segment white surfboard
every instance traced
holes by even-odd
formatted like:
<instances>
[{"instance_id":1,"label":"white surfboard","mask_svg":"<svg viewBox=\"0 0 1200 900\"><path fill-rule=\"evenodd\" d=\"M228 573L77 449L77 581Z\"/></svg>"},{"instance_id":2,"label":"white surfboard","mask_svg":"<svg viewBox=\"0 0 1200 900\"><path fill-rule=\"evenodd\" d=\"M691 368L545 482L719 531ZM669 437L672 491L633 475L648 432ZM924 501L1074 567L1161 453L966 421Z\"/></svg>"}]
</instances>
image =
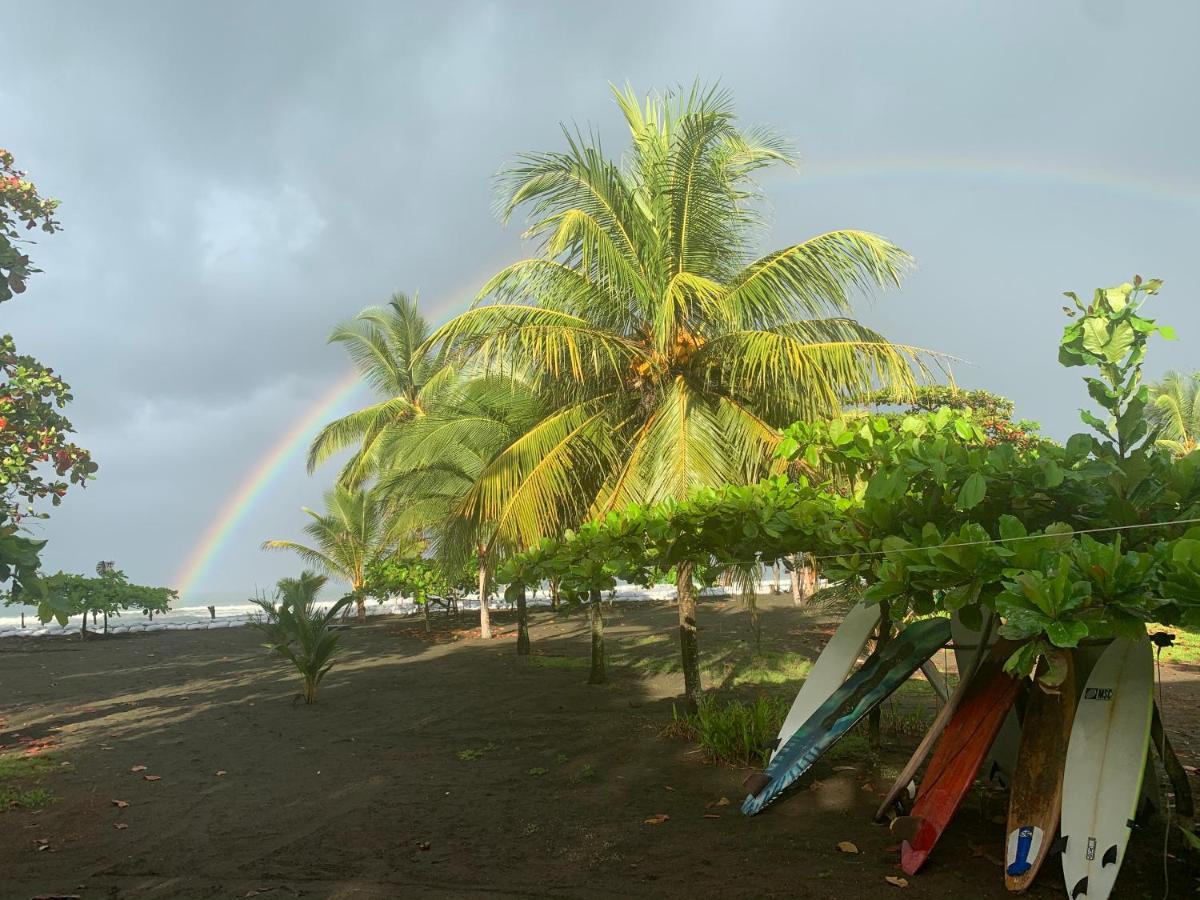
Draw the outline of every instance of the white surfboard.
<instances>
[{"instance_id":1,"label":"white surfboard","mask_svg":"<svg viewBox=\"0 0 1200 900\"><path fill-rule=\"evenodd\" d=\"M1008 714L980 769L981 777L991 778L998 769L1006 786L1010 784L1016 767L1021 738L1019 721L1014 708ZM954 652L957 670L960 674L970 669L977 653L986 652L987 648L958 649L957 645L970 647L979 643L980 633L962 623L956 610L951 617L952 640L956 647ZM998 628L993 625L988 643L989 648L998 639Z\"/></svg>"},{"instance_id":2,"label":"white surfboard","mask_svg":"<svg viewBox=\"0 0 1200 900\"><path fill-rule=\"evenodd\" d=\"M879 622L880 608L877 603L859 603L852 608L818 656L794 701L780 729L777 742L771 753L772 757L846 679Z\"/></svg>"},{"instance_id":3,"label":"white surfboard","mask_svg":"<svg viewBox=\"0 0 1200 900\"><path fill-rule=\"evenodd\" d=\"M1110 644L1092 670L1078 704L1067 752L1060 831L1066 842L1061 858L1068 897L1102 900L1109 897L1122 862L1141 790L1148 748L1153 704L1153 656L1149 639L1135 641L1119 639Z\"/></svg>"}]
</instances>

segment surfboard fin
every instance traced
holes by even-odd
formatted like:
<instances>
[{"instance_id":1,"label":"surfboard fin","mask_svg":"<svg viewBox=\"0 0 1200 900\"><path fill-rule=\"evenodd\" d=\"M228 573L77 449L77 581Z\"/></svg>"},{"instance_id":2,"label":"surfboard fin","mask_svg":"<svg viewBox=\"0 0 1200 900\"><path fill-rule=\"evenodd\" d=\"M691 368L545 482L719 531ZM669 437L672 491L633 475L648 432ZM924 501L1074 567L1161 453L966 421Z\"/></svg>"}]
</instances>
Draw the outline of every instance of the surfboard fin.
<instances>
[{"instance_id":1,"label":"surfboard fin","mask_svg":"<svg viewBox=\"0 0 1200 900\"><path fill-rule=\"evenodd\" d=\"M894 818L888 825L892 835L911 844L924 821L922 817L905 815Z\"/></svg>"},{"instance_id":2,"label":"surfboard fin","mask_svg":"<svg viewBox=\"0 0 1200 900\"><path fill-rule=\"evenodd\" d=\"M774 753L780 747L780 741L779 736L769 741L765 742L760 746L762 750Z\"/></svg>"},{"instance_id":3,"label":"surfboard fin","mask_svg":"<svg viewBox=\"0 0 1200 900\"><path fill-rule=\"evenodd\" d=\"M1068 837L1065 835L1061 835L1053 841L1047 851L1048 855L1065 852L1067 845Z\"/></svg>"},{"instance_id":4,"label":"surfboard fin","mask_svg":"<svg viewBox=\"0 0 1200 900\"><path fill-rule=\"evenodd\" d=\"M773 780L764 771L750 774L743 782L743 787L753 796L757 796Z\"/></svg>"},{"instance_id":5,"label":"surfboard fin","mask_svg":"<svg viewBox=\"0 0 1200 900\"><path fill-rule=\"evenodd\" d=\"M1102 861L1102 867L1112 864L1115 865L1118 860L1118 849L1116 845L1111 845L1104 854Z\"/></svg>"},{"instance_id":6,"label":"surfboard fin","mask_svg":"<svg viewBox=\"0 0 1200 900\"><path fill-rule=\"evenodd\" d=\"M988 780L998 782L1002 787L1007 788L1008 786L1005 780L1003 771L1000 767L997 761L993 760L992 766L989 772Z\"/></svg>"},{"instance_id":7,"label":"surfboard fin","mask_svg":"<svg viewBox=\"0 0 1200 900\"><path fill-rule=\"evenodd\" d=\"M1073 900L1082 894L1086 895L1088 888L1088 877L1086 876L1079 880L1074 887L1070 895Z\"/></svg>"}]
</instances>

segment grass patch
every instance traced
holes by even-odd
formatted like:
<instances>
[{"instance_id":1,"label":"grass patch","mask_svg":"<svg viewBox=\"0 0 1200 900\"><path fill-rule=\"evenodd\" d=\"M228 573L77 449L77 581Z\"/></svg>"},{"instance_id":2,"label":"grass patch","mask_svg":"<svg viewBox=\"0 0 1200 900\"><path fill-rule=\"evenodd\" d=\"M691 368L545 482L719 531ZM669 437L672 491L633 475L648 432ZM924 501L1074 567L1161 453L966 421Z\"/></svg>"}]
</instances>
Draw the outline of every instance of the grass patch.
<instances>
[{"instance_id":1,"label":"grass patch","mask_svg":"<svg viewBox=\"0 0 1200 900\"><path fill-rule=\"evenodd\" d=\"M673 711L673 721L663 732L668 736L685 738L699 743L711 762L742 766L757 766L765 764L770 752L765 748L776 737L790 706L788 701L777 698L760 697L751 703L707 697L701 701L697 714L681 714Z\"/></svg>"},{"instance_id":2,"label":"grass patch","mask_svg":"<svg viewBox=\"0 0 1200 900\"><path fill-rule=\"evenodd\" d=\"M0 754L0 781L34 777L47 772L54 767L49 758L43 755L22 755Z\"/></svg>"},{"instance_id":3,"label":"grass patch","mask_svg":"<svg viewBox=\"0 0 1200 900\"><path fill-rule=\"evenodd\" d=\"M1166 662L1185 664L1200 664L1200 633L1193 632L1173 627L1170 632L1175 634L1175 640L1173 645L1162 650L1161 655L1161 661Z\"/></svg>"},{"instance_id":4,"label":"grass patch","mask_svg":"<svg viewBox=\"0 0 1200 900\"><path fill-rule=\"evenodd\" d=\"M52 801L53 796L49 790L40 785L39 781L42 776L55 768L50 759L43 755L0 754L0 811L13 809L32 810L44 808Z\"/></svg>"},{"instance_id":5,"label":"grass patch","mask_svg":"<svg viewBox=\"0 0 1200 900\"><path fill-rule=\"evenodd\" d=\"M576 669L584 669L590 667L590 660L580 657L536 656L530 656L529 660L531 665L543 668Z\"/></svg>"},{"instance_id":6,"label":"grass patch","mask_svg":"<svg viewBox=\"0 0 1200 900\"><path fill-rule=\"evenodd\" d=\"M12 809L31 810L41 809L48 805L53 799L52 794L45 788L22 789L5 786L0 788L0 810Z\"/></svg>"},{"instance_id":7,"label":"grass patch","mask_svg":"<svg viewBox=\"0 0 1200 900\"><path fill-rule=\"evenodd\" d=\"M765 652L753 656L745 667L739 671L735 670L728 684L732 687L747 685L751 686L792 684L803 681L812 669L812 661L804 654Z\"/></svg>"},{"instance_id":8,"label":"grass patch","mask_svg":"<svg viewBox=\"0 0 1200 900\"><path fill-rule=\"evenodd\" d=\"M479 759L486 754L494 751L499 748L494 743L490 743L483 747L476 749L466 749L458 751L456 755L460 761L471 761Z\"/></svg>"}]
</instances>

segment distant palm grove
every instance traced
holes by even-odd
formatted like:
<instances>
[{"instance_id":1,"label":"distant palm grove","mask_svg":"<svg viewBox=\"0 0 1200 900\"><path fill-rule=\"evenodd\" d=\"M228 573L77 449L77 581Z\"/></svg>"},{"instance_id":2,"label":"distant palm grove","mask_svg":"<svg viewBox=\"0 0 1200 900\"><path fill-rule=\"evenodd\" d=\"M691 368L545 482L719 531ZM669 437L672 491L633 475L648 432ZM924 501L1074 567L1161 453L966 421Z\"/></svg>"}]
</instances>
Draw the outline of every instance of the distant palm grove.
<instances>
[{"instance_id":1,"label":"distant palm grove","mask_svg":"<svg viewBox=\"0 0 1200 900\"><path fill-rule=\"evenodd\" d=\"M309 471L339 452L349 450L324 514L312 512L312 546L274 541L350 584L362 615L369 568L390 559L419 557L452 582L468 567L486 593L491 571L508 555L628 503L684 498L696 487L751 483L771 472L782 428L796 419L831 416L881 390L895 402L909 399L925 367L921 350L891 342L851 317L854 295L899 284L911 260L903 250L870 231L836 230L761 253L767 230L755 175L770 167L796 164L788 143L764 128L739 128L727 93L698 87L641 100L630 88L613 92L631 136L621 159L606 156L597 138L564 128L564 149L523 155L499 175L501 220L524 213L532 255L505 268L481 286L473 308L433 330L413 299L401 294L335 328L329 339L344 346L378 400L325 426L310 447ZM487 606L481 610L482 635L491 636Z\"/></svg>"}]
</instances>

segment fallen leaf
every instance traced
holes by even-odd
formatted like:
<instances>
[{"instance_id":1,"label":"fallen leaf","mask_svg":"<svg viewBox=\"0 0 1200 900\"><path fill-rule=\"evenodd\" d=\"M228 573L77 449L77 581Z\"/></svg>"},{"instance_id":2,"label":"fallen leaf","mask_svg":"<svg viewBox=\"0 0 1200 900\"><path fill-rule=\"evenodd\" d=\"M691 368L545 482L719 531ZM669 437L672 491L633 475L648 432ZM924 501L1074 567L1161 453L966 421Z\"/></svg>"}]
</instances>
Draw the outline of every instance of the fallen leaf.
<instances>
[{"instance_id":1,"label":"fallen leaf","mask_svg":"<svg viewBox=\"0 0 1200 900\"><path fill-rule=\"evenodd\" d=\"M144 775L144 780L152 782L156 781L161 780L161 776L153 775Z\"/></svg>"},{"instance_id":2,"label":"fallen leaf","mask_svg":"<svg viewBox=\"0 0 1200 900\"><path fill-rule=\"evenodd\" d=\"M1183 769L1189 774L1196 775L1200 774L1200 769L1195 766L1184 764Z\"/></svg>"},{"instance_id":3,"label":"fallen leaf","mask_svg":"<svg viewBox=\"0 0 1200 900\"><path fill-rule=\"evenodd\" d=\"M129 803L127 801L114 799L110 802L115 806L122 809L128 807Z\"/></svg>"},{"instance_id":4,"label":"fallen leaf","mask_svg":"<svg viewBox=\"0 0 1200 900\"><path fill-rule=\"evenodd\" d=\"M865 792L873 792L875 789L872 783L867 782L862 786L861 790Z\"/></svg>"},{"instance_id":5,"label":"fallen leaf","mask_svg":"<svg viewBox=\"0 0 1200 900\"><path fill-rule=\"evenodd\" d=\"M134 765L130 771L134 773L142 772L146 770L148 766L142 765Z\"/></svg>"},{"instance_id":6,"label":"fallen leaf","mask_svg":"<svg viewBox=\"0 0 1200 900\"><path fill-rule=\"evenodd\" d=\"M129 827L127 824L118 822L119 823L114 823L114 828L117 830L123 830Z\"/></svg>"},{"instance_id":7,"label":"fallen leaf","mask_svg":"<svg viewBox=\"0 0 1200 900\"><path fill-rule=\"evenodd\" d=\"M885 876L884 879L887 883L900 888L905 888L909 885L907 879L897 876Z\"/></svg>"},{"instance_id":8,"label":"fallen leaf","mask_svg":"<svg viewBox=\"0 0 1200 900\"><path fill-rule=\"evenodd\" d=\"M226 770L217 770L215 774L218 778L227 774Z\"/></svg>"},{"instance_id":9,"label":"fallen leaf","mask_svg":"<svg viewBox=\"0 0 1200 900\"><path fill-rule=\"evenodd\" d=\"M849 771L853 772L858 770L855 766L843 765L833 767L833 771L838 772Z\"/></svg>"},{"instance_id":10,"label":"fallen leaf","mask_svg":"<svg viewBox=\"0 0 1200 900\"><path fill-rule=\"evenodd\" d=\"M423 851L428 851L431 847L430 842L423 842L418 842L418 848Z\"/></svg>"},{"instance_id":11,"label":"fallen leaf","mask_svg":"<svg viewBox=\"0 0 1200 900\"><path fill-rule=\"evenodd\" d=\"M835 846L839 852L851 854L856 854L860 853L859 848L854 843L847 841L841 841Z\"/></svg>"},{"instance_id":12,"label":"fallen leaf","mask_svg":"<svg viewBox=\"0 0 1200 900\"><path fill-rule=\"evenodd\" d=\"M673 793L676 789L670 785L666 785L664 784L663 786L665 790L672 791Z\"/></svg>"},{"instance_id":13,"label":"fallen leaf","mask_svg":"<svg viewBox=\"0 0 1200 900\"><path fill-rule=\"evenodd\" d=\"M703 817L707 819L718 819L722 817L717 814L704 814Z\"/></svg>"},{"instance_id":14,"label":"fallen leaf","mask_svg":"<svg viewBox=\"0 0 1200 900\"><path fill-rule=\"evenodd\" d=\"M666 814L656 814L644 820L642 824L651 825L659 825L671 818Z\"/></svg>"},{"instance_id":15,"label":"fallen leaf","mask_svg":"<svg viewBox=\"0 0 1200 900\"><path fill-rule=\"evenodd\" d=\"M730 800L726 797L722 797L718 800L710 803L706 805L706 808L711 808L722 807L730 805Z\"/></svg>"}]
</instances>

